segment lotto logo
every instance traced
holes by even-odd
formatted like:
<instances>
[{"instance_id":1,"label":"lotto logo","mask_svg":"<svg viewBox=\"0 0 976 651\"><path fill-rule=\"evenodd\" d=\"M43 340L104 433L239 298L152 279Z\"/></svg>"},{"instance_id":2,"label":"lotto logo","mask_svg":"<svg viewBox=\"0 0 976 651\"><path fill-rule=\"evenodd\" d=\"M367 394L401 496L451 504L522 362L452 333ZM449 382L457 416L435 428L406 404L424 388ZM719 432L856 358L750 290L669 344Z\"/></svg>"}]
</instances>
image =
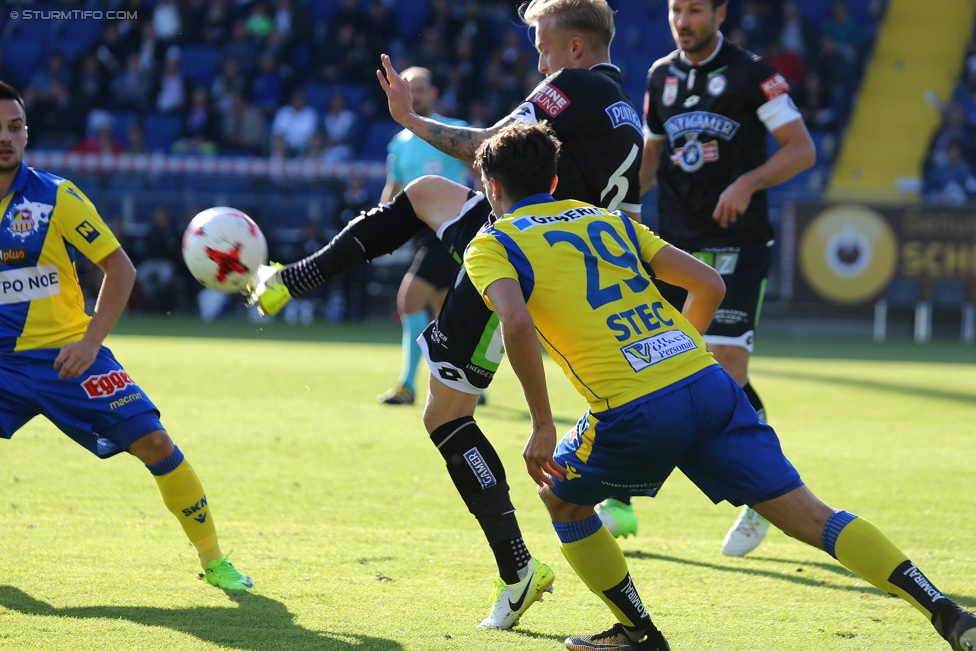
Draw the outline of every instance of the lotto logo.
<instances>
[{"instance_id":1,"label":"lotto logo","mask_svg":"<svg viewBox=\"0 0 976 651\"><path fill-rule=\"evenodd\" d=\"M788 94L790 89L789 85L783 77L777 73L760 84L762 90L767 100L772 100L781 95Z\"/></svg>"},{"instance_id":2,"label":"lotto logo","mask_svg":"<svg viewBox=\"0 0 976 651\"><path fill-rule=\"evenodd\" d=\"M135 384L131 377L125 371L114 371L106 374L90 376L81 385L90 399L94 398L109 397L131 385Z\"/></svg>"}]
</instances>

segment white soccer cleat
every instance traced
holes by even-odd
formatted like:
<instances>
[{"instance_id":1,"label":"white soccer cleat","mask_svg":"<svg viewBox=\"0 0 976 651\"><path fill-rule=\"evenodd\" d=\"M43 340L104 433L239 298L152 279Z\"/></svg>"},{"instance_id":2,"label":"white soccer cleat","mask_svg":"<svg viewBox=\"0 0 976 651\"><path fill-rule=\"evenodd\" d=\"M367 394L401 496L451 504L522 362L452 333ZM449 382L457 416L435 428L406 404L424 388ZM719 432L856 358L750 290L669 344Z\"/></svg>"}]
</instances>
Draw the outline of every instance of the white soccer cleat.
<instances>
[{"instance_id":1,"label":"white soccer cleat","mask_svg":"<svg viewBox=\"0 0 976 651\"><path fill-rule=\"evenodd\" d=\"M492 609L489 615L477 627L486 628L509 629L518 624L520 618L535 601L542 601L545 592L553 593L554 573L548 566L532 557L527 565L525 578L517 583L509 585L497 576L494 580L495 588L492 598Z\"/></svg>"},{"instance_id":2,"label":"white soccer cleat","mask_svg":"<svg viewBox=\"0 0 976 651\"><path fill-rule=\"evenodd\" d=\"M722 553L728 556L737 557L744 556L756 548L763 540L770 526L769 521L762 517L752 509L748 507L744 507L732 527L725 536L722 545Z\"/></svg>"}]
</instances>

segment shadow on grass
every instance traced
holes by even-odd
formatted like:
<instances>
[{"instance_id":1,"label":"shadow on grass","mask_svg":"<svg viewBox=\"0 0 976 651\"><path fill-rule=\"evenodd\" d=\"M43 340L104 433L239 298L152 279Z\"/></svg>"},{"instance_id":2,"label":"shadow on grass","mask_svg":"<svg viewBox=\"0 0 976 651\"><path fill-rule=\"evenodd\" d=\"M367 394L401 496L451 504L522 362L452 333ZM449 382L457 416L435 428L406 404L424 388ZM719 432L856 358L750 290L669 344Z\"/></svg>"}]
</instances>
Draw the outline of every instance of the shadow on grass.
<instances>
[{"instance_id":1,"label":"shadow on grass","mask_svg":"<svg viewBox=\"0 0 976 651\"><path fill-rule=\"evenodd\" d=\"M513 628L506 632L508 634L513 634L528 638L542 640L551 640L561 644L569 636L562 636L553 634L539 633L520 626L520 627Z\"/></svg>"},{"instance_id":2,"label":"shadow on grass","mask_svg":"<svg viewBox=\"0 0 976 651\"><path fill-rule=\"evenodd\" d=\"M145 626L164 627L194 636L202 641L243 651L277 651L281 649L292 651L402 651L402 645L394 641L360 634L309 630L294 623L294 616L282 603L254 593L226 592L228 598L237 603L237 607L213 607L167 608L123 606L95 606L56 608L27 594L18 588L11 586L0 586L0 606L25 615L85 619L124 620Z\"/></svg>"},{"instance_id":3,"label":"shadow on grass","mask_svg":"<svg viewBox=\"0 0 976 651\"><path fill-rule=\"evenodd\" d=\"M500 405L495 401L480 409L479 412L498 420L523 423L527 424L526 431L528 431L528 425L531 421L530 415L526 408L516 408ZM562 416L553 415L553 423L558 426L573 427L577 422L579 418L570 418Z\"/></svg>"},{"instance_id":4,"label":"shadow on grass","mask_svg":"<svg viewBox=\"0 0 976 651\"><path fill-rule=\"evenodd\" d=\"M934 389L917 386L912 386L834 375L809 374L771 369L764 369L754 373L758 376L771 376L777 378L818 382L833 385L840 385L896 393L919 398L931 398L963 403L970 405L976 405L976 393L970 392Z\"/></svg>"},{"instance_id":5,"label":"shadow on grass","mask_svg":"<svg viewBox=\"0 0 976 651\"><path fill-rule=\"evenodd\" d=\"M637 551L625 551L623 556L637 560L656 560L694 566L729 573L743 574L776 579L811 587L820 587L833 590L870 594L885 594L872 586L860 586L832 584L820 579L805 577L796 569L792 572L786 572L748 567L738 567L730 565L722 565L659 554ZM795 568L814 567L851 580L858 580L857 576L838 563L827 563L749 556L748 561L791 565ZM976 597L943 593L961 606L971 609L976 607Z\"/></svg>"}]
</instances>

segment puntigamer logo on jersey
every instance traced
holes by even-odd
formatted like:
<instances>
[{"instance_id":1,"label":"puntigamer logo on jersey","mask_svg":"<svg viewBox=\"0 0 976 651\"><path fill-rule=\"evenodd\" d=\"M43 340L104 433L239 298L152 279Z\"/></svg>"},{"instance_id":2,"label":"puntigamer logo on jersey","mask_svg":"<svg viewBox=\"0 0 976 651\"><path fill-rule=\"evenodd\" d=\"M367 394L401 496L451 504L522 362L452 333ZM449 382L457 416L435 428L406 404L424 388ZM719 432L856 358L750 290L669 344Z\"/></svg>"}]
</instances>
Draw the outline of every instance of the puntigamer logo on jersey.
<instances>
[{"instance_id":1,"label":"puntigamer logo on jersey","mask_svg":"<svg viewBox=\"0 0 976 651\"><path fill-rule=\"evenodd\" d=\"M640 117L634 108L630 106L627 102L620 101L608 107L605 110L612 122L615 129L621 126L626 125L634 127L638 132L643 133L642 122Z\"/></svg>"},{"instance_id":2,"label":"puntigamer logo on jersey","mask_svg":"<svg viewBox=\"0 0 976 651\"><path fill-rule=\"evenodd\" d=\"M716 136L727 141L731 140L738 131L740 124L723 116L707 112L699 111L675 116L665 122L664 126L673 150L671 161L684 171L690 173L699 170L705 163L719 161L719 151L718 142L714 140L704 142L698 139L702 133ZM676 141L683 136L687 139L682 147L675 146Z\"/></svg>"}]
</instances>

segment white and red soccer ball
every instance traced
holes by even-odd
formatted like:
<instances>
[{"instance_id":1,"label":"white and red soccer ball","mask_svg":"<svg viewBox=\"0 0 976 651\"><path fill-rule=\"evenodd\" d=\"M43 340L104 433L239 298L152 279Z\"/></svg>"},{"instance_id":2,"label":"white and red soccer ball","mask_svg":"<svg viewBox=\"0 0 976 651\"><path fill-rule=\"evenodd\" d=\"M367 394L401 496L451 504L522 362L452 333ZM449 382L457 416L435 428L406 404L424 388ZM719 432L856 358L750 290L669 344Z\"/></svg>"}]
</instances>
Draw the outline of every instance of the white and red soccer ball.
<instances>
[{"instance_id":1,"label":"white and red soccer ball","mask_svg":"<svg viewBox=\"0 0 976 651\"><path fill-rule=\"evenodd\" d=\"M183 235L182 250L185 263L193 276L206 287L227 293L236 293L245 289L251 276L267 259L267 245L264 235L253 220L242 212L233 208L220 206L202 211L191 220Z\"/></svg>"}]
</instances>

